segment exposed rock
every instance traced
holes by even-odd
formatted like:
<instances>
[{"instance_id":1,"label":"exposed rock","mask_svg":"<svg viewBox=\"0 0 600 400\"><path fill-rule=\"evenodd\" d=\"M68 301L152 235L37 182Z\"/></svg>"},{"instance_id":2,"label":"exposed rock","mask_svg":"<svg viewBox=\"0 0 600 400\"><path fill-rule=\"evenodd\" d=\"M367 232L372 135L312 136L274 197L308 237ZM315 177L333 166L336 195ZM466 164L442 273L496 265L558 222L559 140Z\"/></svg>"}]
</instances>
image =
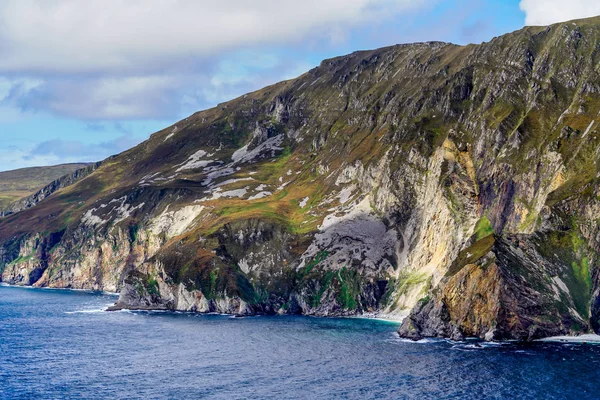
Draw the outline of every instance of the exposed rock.
<instances>
[{"instance_id":1,"label":"exposed rock","mask_svg":"<svg viewBox=\"0 0 600 400\"><path fill-rule=\"evenodd\" d=\"M328 316L378 312L407 316L399 332L408 338L437 337L529 340L548 336L600 330L600 274L597 264L600 247L600 192L598 162L600 151L600 71L600 18L542 27L528 27L480 45L460 46L437 42L395 46L331 59L296 79L282 82L194 115L155 134L145 143L106 161L88 174L54 186L52 195L0 221L0 269L3 281L20 284L122 291L117 307L229 313L297 313Z\"/></svg>"},{"instance_id":2,"label":"exposed rock","mask_svg":"<svg viewBox=\"0 0 600 400\"><path fill-rule=\"evenodd\" d=\"M467 337L477 337L487 340L532 340L550 336L581 333L589 329L589 294L585 295L586 284L572 267L556 256L545 257L541 254L549 249L548 244L556 238L544 237L513 237L507 240L490 235L463 251L442 282L427 298L423 299L404 321L399 331L402 336L416 339L439 336L460 339ZM570 250L555 248L549 251L564 252ZM576 255L561 254L569 258Z\"/></svg>"}]
</instances>

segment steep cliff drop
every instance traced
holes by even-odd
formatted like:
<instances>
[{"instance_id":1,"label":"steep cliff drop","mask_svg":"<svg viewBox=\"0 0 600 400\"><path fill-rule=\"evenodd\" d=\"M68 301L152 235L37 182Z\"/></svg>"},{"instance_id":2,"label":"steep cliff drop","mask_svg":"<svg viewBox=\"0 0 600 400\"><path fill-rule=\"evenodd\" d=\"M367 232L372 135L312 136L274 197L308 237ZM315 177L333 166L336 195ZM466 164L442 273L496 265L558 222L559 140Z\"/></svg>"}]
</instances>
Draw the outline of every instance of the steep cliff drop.
<instances>
[{"instance_id":1,"label":"steep cliff drop","mask_svg":"<svg viewBox=\"0 0 600 400\"><path fill-rule=\"evenodd\" d=\"M399 333L408 338L437 337L529 340L555 335L600 331L600 289L598 268L600 201L598 174L600 107L600 48L600 17L542 27L528 27L480 45L460 46L436 42L394 46L332 59L294 80L282 82L193 115L154 135L141 145L112 158L29 207L0 220L0 269L4 283L121 291L115 308L158 309L244 314L281 313L334 316L375 312L405 317Z\"/></svg>"}]
</instances>

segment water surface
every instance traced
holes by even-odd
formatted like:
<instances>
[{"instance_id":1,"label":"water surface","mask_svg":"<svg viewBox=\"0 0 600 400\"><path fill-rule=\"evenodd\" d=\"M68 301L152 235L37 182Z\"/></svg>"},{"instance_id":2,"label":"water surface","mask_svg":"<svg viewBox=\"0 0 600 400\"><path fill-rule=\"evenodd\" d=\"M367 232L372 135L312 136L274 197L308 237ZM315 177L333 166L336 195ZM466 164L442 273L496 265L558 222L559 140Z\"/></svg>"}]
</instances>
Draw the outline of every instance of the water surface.
<instances>
[{"instance_id":1,"label":"water surface","mask_svg":"<svg viewBox=\"0 0 600 400\"><path fill-rule=\"evenodd\" d=\"M0 399L28 398L144 398L203 398L218 399L265 398L269 399L298 398L350 398L479 399L600 398L600 346L580 344L559 344L543 343L528 345L507 344L501 345L431 341L412 343L399 339L396 334L397 325L374 320L294 317L259 317L233 318L228 316L146 312L106 312L102 310L117 299L113 296L71 291L0 287Z\"/></svg>"}]
</instances>

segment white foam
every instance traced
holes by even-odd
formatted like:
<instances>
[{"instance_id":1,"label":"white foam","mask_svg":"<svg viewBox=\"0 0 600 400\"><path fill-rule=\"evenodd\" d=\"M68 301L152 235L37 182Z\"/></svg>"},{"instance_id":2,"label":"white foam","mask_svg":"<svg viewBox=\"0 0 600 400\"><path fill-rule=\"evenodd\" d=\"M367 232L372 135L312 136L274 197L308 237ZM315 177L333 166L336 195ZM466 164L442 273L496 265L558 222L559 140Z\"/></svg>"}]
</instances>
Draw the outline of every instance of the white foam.
<instances>
[{"instance_id":1,"label":"white foam","mask_svg":"<svg viewBox=\"0 0 600 400\"><path fill-rule=\"evenodd\" d=\"M105 312L108 310L105 308L101 309L87 309L83 310L71 311L65 312L65 314L82 314L101 313Z\"/></svg>"},{"instance_id":2,"label":"white foam","mask_svg":"<svg viewBox=\"0 0 600 400\"><path fill-rule=\"evenodd\" d=\"M401 323L406 317L401 315L396 314L376 313L364 313L358 316L354 316L351 318L366 319L382 321L397 323Z\"/></svg>"},{"instance_id":3,"label":"white foam","mask_svg":"<svg viewBox=\"0 0 600 400\"><path fill-rule=\"evenodd\" d=\"M432 338L428 338L417 340L408 339L406 338L395 337L389 341L396 342L414 344L430 344L439 343L444 340L440 339Z\"/></svg>"},{"instance_id":4,"label":"white foam","mask_svg":"<svg viewBox=\"0 0 600 400\"><path fill-rule=\"evenodd\" d=\"M555 336L536 340L542 342L558 342L581 343L600 343L600 335L592 334L582 334L584 335L572 336Z\"/></svg>"}]
</instances>

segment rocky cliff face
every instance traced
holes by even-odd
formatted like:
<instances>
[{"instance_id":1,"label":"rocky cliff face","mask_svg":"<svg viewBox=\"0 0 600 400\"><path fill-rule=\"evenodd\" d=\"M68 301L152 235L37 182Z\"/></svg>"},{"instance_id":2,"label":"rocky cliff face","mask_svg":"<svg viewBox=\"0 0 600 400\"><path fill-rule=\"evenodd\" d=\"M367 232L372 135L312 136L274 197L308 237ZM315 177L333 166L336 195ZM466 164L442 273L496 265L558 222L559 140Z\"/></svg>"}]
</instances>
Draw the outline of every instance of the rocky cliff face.
<instances>
[{"instance_id":1,"label":"rocky cliff face","mask_svg":"<svg viewBox=\"0 0 600 400\"><path fill-rule=\"evenodd\" d=\"M600 19L590 19L544 27L527 28L476 46L429 43L396 46L332 59L294 80L282 82L192 116L156 134L136 148L108 160L88 176L52 194L38 204L0 221L0 268L3 282L122 291L116 307L238 313L297 313L328 316L380 311L406 317L400 335L413 338L478 336L487 339L528 339L600 329L600 304L597 253L600 248L598 174L600 106L599 47Z\"/></svg>"}]
</instances>

